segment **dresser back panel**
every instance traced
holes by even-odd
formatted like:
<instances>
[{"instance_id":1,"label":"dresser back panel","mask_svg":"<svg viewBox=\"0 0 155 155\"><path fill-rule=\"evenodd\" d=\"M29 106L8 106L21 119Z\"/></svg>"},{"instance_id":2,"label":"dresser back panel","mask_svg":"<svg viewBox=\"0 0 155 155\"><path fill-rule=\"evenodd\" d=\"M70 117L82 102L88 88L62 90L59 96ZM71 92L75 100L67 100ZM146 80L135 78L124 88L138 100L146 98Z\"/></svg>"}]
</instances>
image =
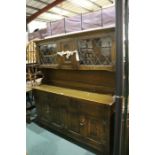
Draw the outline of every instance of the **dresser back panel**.
<instances>
[{"instance_id":1,"label":"dresser back panel","mask_svg":"<svg viewBox=\"0 0 155 155\"><path fill-rule=\"evenodd\" d=\"M110 94L114 94L115 82L115 76L114 78L115 73L113 72L106 71L100 70L84 70L86 71L80 70L66 70L56 69L58 70L45 68L43 69L42 70L43 74L46 75L44 79L43 80L43 84L53 85L61 87L69 88L87 91L93 92Z\"/></svg>"}]
</instances>

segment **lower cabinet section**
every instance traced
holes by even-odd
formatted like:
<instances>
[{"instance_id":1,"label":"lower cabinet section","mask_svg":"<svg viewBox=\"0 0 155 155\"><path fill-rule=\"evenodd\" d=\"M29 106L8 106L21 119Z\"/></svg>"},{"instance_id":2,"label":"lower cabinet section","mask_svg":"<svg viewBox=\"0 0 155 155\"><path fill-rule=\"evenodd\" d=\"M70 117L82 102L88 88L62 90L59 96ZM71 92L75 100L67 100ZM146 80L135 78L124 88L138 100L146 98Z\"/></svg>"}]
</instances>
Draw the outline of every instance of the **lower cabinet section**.
<instances>
[{"instance_id":1,"label":"lower cabinet section","mask_svg":"<svg viewBox=\"0 0 155 155\"><path fill-rule=\"evenodd\" d=\"M34 90L34 93L36 104L38 116L39 121L50 128L56 130L61 133L66 135L71 138L96 150L100 152L104 155L110 155L111 145L110 147L111 141L110 137L111 131L111 124L112 110L113 106L105 104L98 103L90 101L82 100L75 98L70 98L69 96L65 96L56 94L50 92L46 92L38 90Z\"/></svg>"}]
</instances>

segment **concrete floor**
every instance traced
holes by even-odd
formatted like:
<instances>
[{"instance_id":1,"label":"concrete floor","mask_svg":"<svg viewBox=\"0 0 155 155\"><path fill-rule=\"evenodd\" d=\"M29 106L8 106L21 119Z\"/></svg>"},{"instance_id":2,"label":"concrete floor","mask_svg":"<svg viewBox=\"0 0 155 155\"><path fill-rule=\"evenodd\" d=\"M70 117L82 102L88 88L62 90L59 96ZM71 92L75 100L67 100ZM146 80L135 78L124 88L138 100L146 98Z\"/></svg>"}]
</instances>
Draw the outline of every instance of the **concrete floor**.
<instances>
[{"instance_id":1,"label":"concrete floor","mask_svg":"<svg viewBox=\"0 0 155 155\"><path fill-rule=\"evenodd\" d=\"M26 145L26 150L28 154L29 155L95 155L95 154L78 146L48 131L40 127L36 124L35 123L31 123L26 125L26 139L27 137Z\"/></svg>"}]
</instances>

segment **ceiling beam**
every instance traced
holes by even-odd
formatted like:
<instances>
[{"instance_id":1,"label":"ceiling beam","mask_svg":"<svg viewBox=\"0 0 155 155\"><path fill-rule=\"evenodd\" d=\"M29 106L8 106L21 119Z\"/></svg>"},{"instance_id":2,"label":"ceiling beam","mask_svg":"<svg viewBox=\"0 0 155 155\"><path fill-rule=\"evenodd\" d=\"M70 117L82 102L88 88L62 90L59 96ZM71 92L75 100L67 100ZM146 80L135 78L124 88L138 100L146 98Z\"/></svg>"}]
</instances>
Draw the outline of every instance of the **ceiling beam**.
<instances>
[{"instance_id":1,"label":"ceiling beam","mask_svg":"<svg viewBox=\"0 0 155 155\"><path fill-rule=\"evenodd\" d=\"M53 7L63 2L65 0L55 0L55 1L49 4L43 8L39 10L28 18L27 19L27 23L31 22L33 20L43 13L46 12Z\"/></svg>"}]
</instances>

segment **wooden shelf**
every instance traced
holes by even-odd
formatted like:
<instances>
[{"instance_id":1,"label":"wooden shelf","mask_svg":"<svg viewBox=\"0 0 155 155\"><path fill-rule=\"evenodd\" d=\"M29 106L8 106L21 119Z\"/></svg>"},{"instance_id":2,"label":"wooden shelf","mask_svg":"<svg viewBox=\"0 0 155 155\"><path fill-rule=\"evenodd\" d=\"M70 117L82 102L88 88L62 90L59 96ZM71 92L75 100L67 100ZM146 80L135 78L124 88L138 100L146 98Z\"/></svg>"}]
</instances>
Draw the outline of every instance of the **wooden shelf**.
<instances>
[{"instance_id":1,"label":"wooden shelf","mask_svg":"<svg viewBox=\"0 0 155 155\"><path fill-rule=\"evenodd\" d=\"M41 86L37 86L32 89L36 89L41 91L50 92L56 94L70 97L75 98L81 99L84 100L92 101L94 102L103 104L108 105L112 105L114 103L113 100L113 96L111 95L107 95L103 94L95 93L84 91L72 89L60 87L55 86L43 85L39 85Z\"/></svg>"},{"instance_id":2,"label":"wooden shelf","mask_svg":"<svg viewBox=\"0 0 155 155\"><path fill-rule=\"evenodd\" d=\"M114 71L114 67L111 65L104 66L102 65L80 65L79 68L79 70L103 70L110 71Z\"/></svg>"},{"instance_id":3,"label":"wooden shelf","mask_svg":"<svg viewBox=\"0 0 155 155\"><path fill-rule=\"evenodd\" d=\"M92 65L79 65L79 66L76 70L102 70L111 71L111 72L115 71L114 66L110 66L106 65L108 66L94 65L96 66ZM46 64L42 65L39 65L39 68L48 68L55 69L59 69L59 65L57 64ZM67 67L69 68L65 67L67 68L63 67L65 68L61 67L64 69L68 69L75 70L75 69L71 68L73 67Z\"/></svg>"}]
</instances>

